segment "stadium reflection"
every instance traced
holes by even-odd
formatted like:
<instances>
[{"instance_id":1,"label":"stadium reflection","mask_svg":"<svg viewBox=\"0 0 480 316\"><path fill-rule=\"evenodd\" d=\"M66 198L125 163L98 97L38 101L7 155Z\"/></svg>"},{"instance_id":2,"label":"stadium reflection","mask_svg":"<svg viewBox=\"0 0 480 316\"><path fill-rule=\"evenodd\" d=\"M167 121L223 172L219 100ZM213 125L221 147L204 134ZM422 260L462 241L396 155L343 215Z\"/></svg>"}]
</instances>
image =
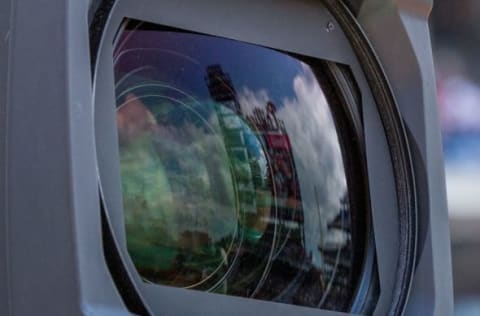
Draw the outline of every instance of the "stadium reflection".
<instances>
[{"instance_id":1,"label":"stadium reflection","mask_svg":"<svg viewBox=\"0 0 480 316\"><path fill-rule=\"evenodd\" d=\"M150 25L125 30L117 45L115 56L117 115L123 198L128 251L139 273L146 282L313 307L345 309L356 287L352 273L353 256L350 212L347 184L340 143L326 97L309 66L290 56L268 49L229 40L188 33L165 31Z\"/></svg>"}]
</instances>

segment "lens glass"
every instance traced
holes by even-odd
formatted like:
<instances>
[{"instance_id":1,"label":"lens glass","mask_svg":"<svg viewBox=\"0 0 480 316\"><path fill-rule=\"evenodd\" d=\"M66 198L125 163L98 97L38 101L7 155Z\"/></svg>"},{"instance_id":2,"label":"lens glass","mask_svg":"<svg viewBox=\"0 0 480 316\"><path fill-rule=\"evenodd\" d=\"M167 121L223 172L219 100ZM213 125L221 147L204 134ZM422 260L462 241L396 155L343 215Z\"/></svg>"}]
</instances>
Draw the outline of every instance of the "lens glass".
<instances>
[{"instance_id":1,"label":"lens glass","mask_svg":"<svg viewBox=\"0 0 480 316\"><path fill-rule=\"evenodd\" d=\"M119 148L127 247L135 267L145 282L306 306L341 309L349 302L355 289L352 265L355 259L352 247L351 220L347 183L341 144L327 98L310 66L286 54L270 49L227 39L172 30L149 24L134 24L126 27L120 35L114 53Z\"/></svg>"}]
</instances>

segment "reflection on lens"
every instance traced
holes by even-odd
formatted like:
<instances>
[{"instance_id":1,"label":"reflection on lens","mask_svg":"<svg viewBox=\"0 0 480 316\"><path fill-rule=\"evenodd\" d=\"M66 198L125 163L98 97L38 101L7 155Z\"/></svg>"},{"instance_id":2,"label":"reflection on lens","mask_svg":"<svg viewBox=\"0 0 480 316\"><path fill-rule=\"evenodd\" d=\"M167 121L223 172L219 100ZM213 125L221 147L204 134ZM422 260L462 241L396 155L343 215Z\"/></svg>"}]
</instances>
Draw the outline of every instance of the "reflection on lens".
<instances>
[{"instance_id":1,"label":"reflection on lens","mask_svg":"<svg viewBox=\"0 0 480 316\"><path fill-rule=\"evenodd\" d=\"M320 85L307 65L287 55L264 48L224 39L194 34L166 31L154 26L145 24L139 27L127 28L119 39L114 57L117 101L117 121L127 244L128 251L139 273L146 282L307 306L343 309L350 299L356 285L352 283L353 252L351 245L350 212L345 172L339 140L329 106Z\"/></svg>"}]
</instances>

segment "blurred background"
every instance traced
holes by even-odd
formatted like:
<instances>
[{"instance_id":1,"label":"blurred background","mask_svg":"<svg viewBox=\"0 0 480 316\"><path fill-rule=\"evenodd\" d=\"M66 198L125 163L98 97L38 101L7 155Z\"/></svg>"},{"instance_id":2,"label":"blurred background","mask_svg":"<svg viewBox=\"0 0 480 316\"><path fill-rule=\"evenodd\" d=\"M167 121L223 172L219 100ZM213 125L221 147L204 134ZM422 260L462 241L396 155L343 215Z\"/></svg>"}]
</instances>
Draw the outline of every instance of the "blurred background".
<instances>
[{"instance_id":1,"label":"blurred background","mask_svg":"<svg viewBox=\"0 0 480 316\"><path fill-rule=\"evenodd\" d=\"M477 63L480 55L480 0L435 0L431 21L432 38L437 78L438 100L442 129L446 169L447 191L452 239L452 252L455 302L455 316L480 316L480 68Z\"/></svg>"}]
</instances>

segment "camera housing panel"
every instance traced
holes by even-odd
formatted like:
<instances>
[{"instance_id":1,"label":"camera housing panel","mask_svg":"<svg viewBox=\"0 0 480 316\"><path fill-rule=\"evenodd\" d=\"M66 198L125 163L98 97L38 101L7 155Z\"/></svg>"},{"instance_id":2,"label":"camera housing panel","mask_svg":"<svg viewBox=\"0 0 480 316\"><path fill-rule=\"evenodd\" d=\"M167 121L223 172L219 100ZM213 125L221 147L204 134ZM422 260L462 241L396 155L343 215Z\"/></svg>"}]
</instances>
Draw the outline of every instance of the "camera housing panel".
<instances>
[{"instance_id":1,"label":"camera housing panel","mask_svg":"<svg viewBox=\"0 0 480 316\"><path fill-rule=\"evenodd\" d=\"M115 112L115 93L112 61L114 42L125 19L136 19L164 26L241 41L324 62L329 65L341 101L348 105L355 103L340 75L334 75L340 66L348 68L359 92L359 100L351 109L362 121L359 128L365 152L372 230L365 267L351 312L381 315L453 315L453 308L449 234L440 135L435 100L434 76L427 20L433 0L293 1L259 1L51 0L47 3L34 0L0 2L0 204L0 315L46 314L51 315L130 315L132 311L142 314L254 314L345 315L335 312L143 284L126 251L121 197ZM372 290L371 282L378 275L379 295L375 302L367 302ZM379 94L385 97L386 102L379 102Z\"/></svg>"}]
</instances>

